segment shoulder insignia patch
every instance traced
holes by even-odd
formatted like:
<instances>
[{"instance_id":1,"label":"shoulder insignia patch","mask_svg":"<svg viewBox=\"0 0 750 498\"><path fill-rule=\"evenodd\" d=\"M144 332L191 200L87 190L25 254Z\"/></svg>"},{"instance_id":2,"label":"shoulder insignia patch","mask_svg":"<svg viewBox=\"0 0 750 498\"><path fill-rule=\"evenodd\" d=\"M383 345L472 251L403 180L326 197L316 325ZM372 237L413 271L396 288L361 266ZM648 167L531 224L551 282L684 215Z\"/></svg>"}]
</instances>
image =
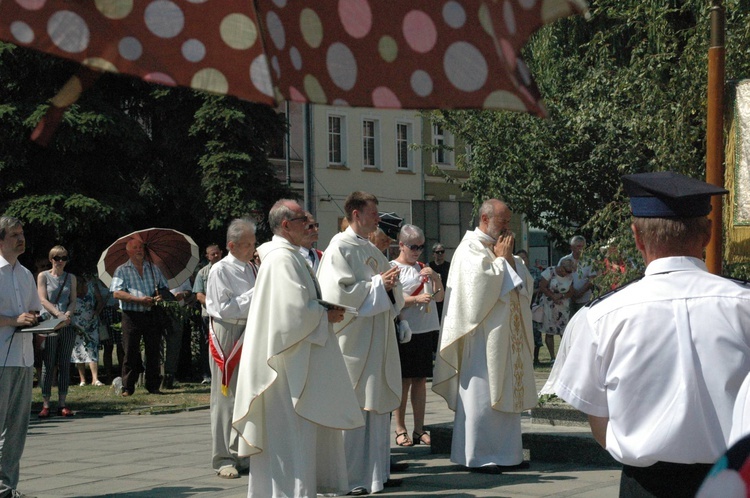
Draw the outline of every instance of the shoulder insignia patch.
<instances>
[{"instance_id":1,"label":"shoulder insignia patch","mask_svg":"<svg viewBox=\"0 0 750 498\"><path fill-rule=\"evenodd\" d=\"M591 301L584 306L588 307L592 307L616 293L636 282L640 281L644 277L639 277L625 284L602 295Z\"/></svg>"}]
</instances>

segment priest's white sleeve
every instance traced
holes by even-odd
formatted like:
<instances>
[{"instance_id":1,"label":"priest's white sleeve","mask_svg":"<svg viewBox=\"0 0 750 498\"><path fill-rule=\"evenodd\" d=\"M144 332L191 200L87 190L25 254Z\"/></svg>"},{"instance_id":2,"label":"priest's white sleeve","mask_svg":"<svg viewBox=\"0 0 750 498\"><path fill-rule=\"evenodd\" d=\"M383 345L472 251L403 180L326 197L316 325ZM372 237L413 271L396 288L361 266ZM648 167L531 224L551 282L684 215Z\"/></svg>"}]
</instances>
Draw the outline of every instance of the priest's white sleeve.
<instances>
[{"instance_id":1,"label":"priest's white sleeve","mask_svg":"<svg viewBox=\"0 0 750 498\"><path fill-rule=\"evenodd\" d=\"M385 288L385 285L380 274L372 276L370 289L368 294L358 310L359 316L364 317L374 316L389 310L392 304Z\"/></svg>"}]
</instances>

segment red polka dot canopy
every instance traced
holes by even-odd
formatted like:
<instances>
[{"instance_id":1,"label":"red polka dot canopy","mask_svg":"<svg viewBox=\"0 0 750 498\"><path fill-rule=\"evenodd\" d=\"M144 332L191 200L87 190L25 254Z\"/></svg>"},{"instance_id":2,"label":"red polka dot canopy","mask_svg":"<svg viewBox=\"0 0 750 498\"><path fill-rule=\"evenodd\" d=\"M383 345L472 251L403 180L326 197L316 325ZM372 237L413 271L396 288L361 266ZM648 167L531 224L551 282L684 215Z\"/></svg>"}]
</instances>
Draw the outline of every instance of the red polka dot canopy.
<instances>
[{"instance_id":1,"label":"red polka dot canopy","mask_svg":"<svg viewBox=\"0 0 750 498\"><path fill-rule=\"evenodd\" d=\"M532 33L545 23L586 10L583 0L259 0L96 0L76 1L54 0L0 0L0 40L78 61L89 68L134 75L154 83L184 86L273 105L285 100L347 106L420 109L439 108L474 108L507 109L544 115L544 107L525 63L518 57L521 48Z\"/></svg>"}]
</instances>

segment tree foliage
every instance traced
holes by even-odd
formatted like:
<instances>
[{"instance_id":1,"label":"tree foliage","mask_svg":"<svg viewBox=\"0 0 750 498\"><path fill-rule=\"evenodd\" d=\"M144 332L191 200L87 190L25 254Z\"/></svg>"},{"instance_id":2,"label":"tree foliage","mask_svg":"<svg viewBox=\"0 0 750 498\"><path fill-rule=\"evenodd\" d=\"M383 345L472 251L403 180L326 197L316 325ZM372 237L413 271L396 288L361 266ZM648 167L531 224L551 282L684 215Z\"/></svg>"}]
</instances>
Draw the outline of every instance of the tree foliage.
<instances>
[{"instance_id":1,"label":"tree foliage","mask_svg":"<svg viewBox=\"0 0 750 498\"><path fill-rule=\"evenodd\" d=\"M24 261L30 265L34 258L45 258L50 246L63 243L74 255L72 271L92 273L101 251L120 236L139 229L157 226L175 228L192 236L201 247L210 242L223 243L225 226L232 217L265 213L275 200L290 193L275 178L266 154L271 142L284 132L284 121L270 108L227 97L223 98L181 88L167 88L148 84L133 78L104 73L65 114L63 120L48 147L40 147L28 139L32 131L49 106L48 101L77 70L76 64L0 42L0 130L0 212L17 216L25 222L30 247Z\"/></svg>"},{"instance_id":2,"label":"tree foliage","mask_svg":"<svg viewBox=\"0 0 750 498\"><path fill-rule=\"evenodd\" d=\"M591 0L589 19L574 16L544 27L530 41L523 54L537 82L549 112L549 119L538 119L524 114L484 111L439 112L432 116L472 147L470 159L463 164L471 173L465 186L477 202L494 195L506 200L514 211L525 214L532 225L545 229L561 244L574 233L581 233L601 246L614 237L631 258L635 256L629 234L629 214L619 180L623 174L670 169L700 178L705 175L705 149L707 90L707 55L709 43L709 2L701 0ZM739 0L724 1L727 14L726 64L728 80L750 75L750 6Z\"/></svg>"}]
</instances>

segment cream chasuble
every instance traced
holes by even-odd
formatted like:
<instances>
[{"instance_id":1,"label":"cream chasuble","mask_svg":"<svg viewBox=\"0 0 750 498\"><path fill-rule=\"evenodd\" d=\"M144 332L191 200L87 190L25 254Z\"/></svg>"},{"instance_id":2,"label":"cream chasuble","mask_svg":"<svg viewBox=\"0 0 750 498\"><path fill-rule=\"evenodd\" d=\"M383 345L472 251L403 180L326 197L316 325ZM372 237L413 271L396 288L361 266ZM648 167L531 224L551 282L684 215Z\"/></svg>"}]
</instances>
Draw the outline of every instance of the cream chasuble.
<instances>
[{"instance_id":1,"label":"cream chasuble","mask_svg":"<svg viewBox=\"0 0 750 498\"><path fill-rule=\"evenodd\" d=\"M239 434L238 453L242 456L251 456L263 451L269 438L294 439L290 434L268 434L266 417L274 417L275 406L267 406L264 395L280 377L288 384L281 391L291 394L291 404L297 416L320 426L333 429L350 429L363 426L364 421L351 385L342 355L324 309L317 301L316 283L309 267L295 246L282 237L274 236L273 240L257 248L262 260L245 334L243 352L239 367L233 426Z\"/></svg>"},{"instance_id":2,"label":"cream chasuble","mask_svg":"<svg viewBox=\"0 0 750 498\"><path fill-rule=\"evenodd\" d=\"M462 369L464 341L473 334L484 334L486 338L486 363L491 407L499 412L519 413L536 405L537 399L532 360L533 336L531 323L530 302L534 280L519 257L515 257L516 272L522 284L516 286L512 269L503 258L496 258L488 241L475 231L468 231L454 254L446 289L439 349L434 372L433 391L445 398L450 408L455 411L459 385L459 373Z\"/></svg>"}]
</instances>

